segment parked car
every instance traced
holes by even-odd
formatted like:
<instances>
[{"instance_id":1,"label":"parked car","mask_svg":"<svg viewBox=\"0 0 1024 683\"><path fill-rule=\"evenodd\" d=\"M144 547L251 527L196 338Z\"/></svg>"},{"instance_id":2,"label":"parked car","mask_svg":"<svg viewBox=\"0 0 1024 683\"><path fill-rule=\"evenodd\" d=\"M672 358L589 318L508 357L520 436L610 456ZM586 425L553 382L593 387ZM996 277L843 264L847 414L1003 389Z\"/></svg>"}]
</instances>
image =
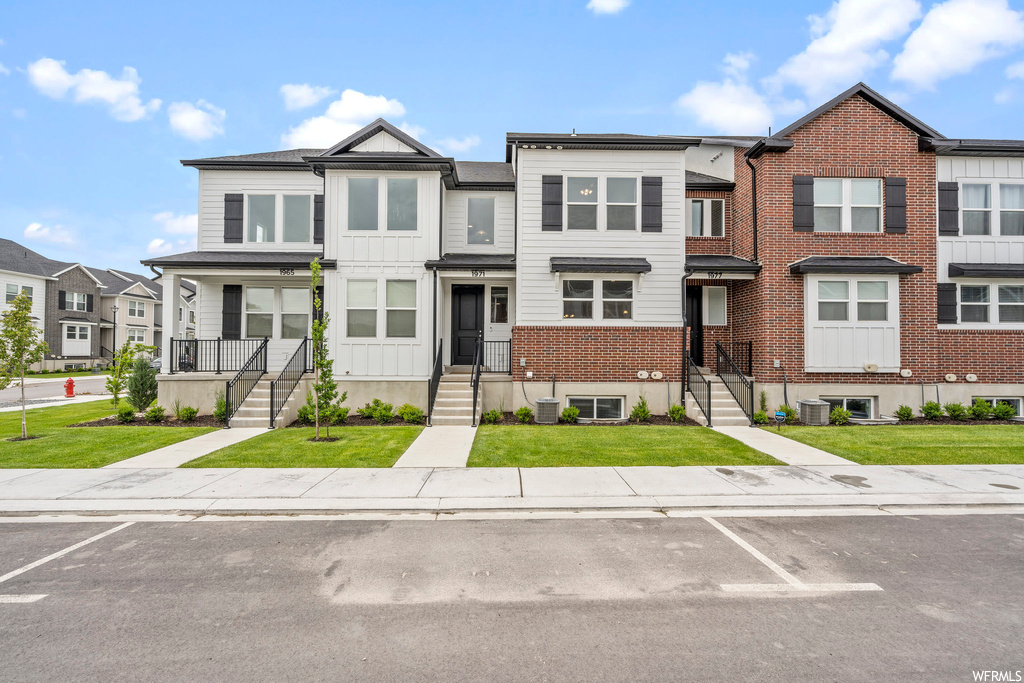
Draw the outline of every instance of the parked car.
<instances>
[{"instance_id":1,"label":"parked car","mask_svg":"<svg viewBox=\"0 0 1024 683\"><path fill-rule=\"evenodd\" d=\"M149 364L151 368L155 369L159 371L162 365L162 357L156 357L151 359Z\"/></svg>"}]
</instances>

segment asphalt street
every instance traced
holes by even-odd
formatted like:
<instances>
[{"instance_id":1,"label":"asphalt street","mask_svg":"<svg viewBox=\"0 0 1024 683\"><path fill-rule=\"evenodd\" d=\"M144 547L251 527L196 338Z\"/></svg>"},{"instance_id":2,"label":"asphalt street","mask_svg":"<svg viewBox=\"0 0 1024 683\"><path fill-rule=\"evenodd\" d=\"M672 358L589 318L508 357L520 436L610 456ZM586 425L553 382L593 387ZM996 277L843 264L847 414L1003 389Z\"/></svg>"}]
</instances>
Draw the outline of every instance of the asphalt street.
<instances>
[{"instance_id":1,"label":"asphalt street","mask_svg":"<svg viewBox=\"0 0 1024 683\"><path fill-rule=\"evenodd\" d=\"M1024 671L1024 515L714 518L394 521L306 520L155 522L0 522L0 681L140 680L179 681L381 680L512 681L974 680L973 670ZM41 565L31 564L84 541L91 541ZM868 583L881 590L841 590ZM807 586L833 586L836 590L803 590Z\"/></svg>"},{"instance_id":2,"label":"asphalt street","mask_svg":"<svg viewBox=\"0 0 1024 683\"><path fill-rule=\"evenodd\" d=\"M27 399L38 399L62 397L66 394L63 384L65 378L60 381L35 382L28 378L25 388L25 395ZM106 377L87 377L83 378L75 378L75 394L91 393L95 394L106 393L105 385ZM12 401L21 401L21 387L15 387L0 391L0 404Z\"/></svg>"}]
</instances>

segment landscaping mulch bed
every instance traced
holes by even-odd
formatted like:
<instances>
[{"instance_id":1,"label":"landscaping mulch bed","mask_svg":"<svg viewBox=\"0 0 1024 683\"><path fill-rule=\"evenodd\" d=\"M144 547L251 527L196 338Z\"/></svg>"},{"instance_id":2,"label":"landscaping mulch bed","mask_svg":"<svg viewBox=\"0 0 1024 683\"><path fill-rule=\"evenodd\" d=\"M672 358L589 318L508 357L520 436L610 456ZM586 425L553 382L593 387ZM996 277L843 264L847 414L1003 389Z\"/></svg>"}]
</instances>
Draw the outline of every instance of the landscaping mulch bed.
<instances>
[{"instance_id":1,"label":"landscaping mulch bed","mask_svg":"<svg viewBox=\"0 0 1024 683\"><path fill-rule=\"evenodd\" d=\"M630 425L637 426L700 426L697 422L686 416L682 422L674 422L666 415L653 415L648 422L638 423L626 421L564 423L560 421L557 425L568 427L618 427ZM500 421L493 424L507 426L514 426L522 424L513 412L505 412ZM528 425L537 425L532 420ZM556 426L554 425L542 425L546 426Z\"/></svg>"},{"instance_id":2,"label":"landscaping mulch bed","mask_svg":"<svg viewBox=\"0 0 1024 683\"><path fill-rule=\"evenodd\" d=\"M911 421L901 421L896 424L887 425L865 424L857 424L851 423L844 425L838 425L832 424L819 426L824 426L837 428L856 427L895 426L918 426L937 425L970 426L1009 425L1017 425L1024 426L1024 422L1020 421L995 419L979 420L956 420L946 417L935 419L916 418ZM800 426L813 426L803 423L795 423ZM774 423L766 426L775 427Z\"/></svg>"},{"instance_id":3,"label":"landscaping mulch bed","mask_svg":"<svg viewBox=\"0 0 1024 683\"><path fill-rule=\"evenodd\" d=\"M168 417L159 422L149 422L140 416L133 422L125 424L118 421L116 416L112 415L98 420L68 425L66 427L216 427L221 428L225 426L223 422L219 421L211 415L204 415L198 416L191 422L180 421L173 417Z\"/></svg>"},{"instance_id":4,"label":"landscaping mulch bed","mask_svg":"<svg viewBox=\"0 0 1024 683\"><path fill-rule=\"evenodd\" d=\"M330 429L349 427L369 427L378 426L382 427L399 426L420 426L425 425L425 421L420 425L407 422L396 416L392 422L384 424L380 424L371 418L365 418L353 413L348 416L346 422L339 424L332 424ZM300 423L297 419L286 426L289 428L306 428L313 427L313 425ZM321 422L321 430L325 427Z\"/></svg>"}]
</instances>

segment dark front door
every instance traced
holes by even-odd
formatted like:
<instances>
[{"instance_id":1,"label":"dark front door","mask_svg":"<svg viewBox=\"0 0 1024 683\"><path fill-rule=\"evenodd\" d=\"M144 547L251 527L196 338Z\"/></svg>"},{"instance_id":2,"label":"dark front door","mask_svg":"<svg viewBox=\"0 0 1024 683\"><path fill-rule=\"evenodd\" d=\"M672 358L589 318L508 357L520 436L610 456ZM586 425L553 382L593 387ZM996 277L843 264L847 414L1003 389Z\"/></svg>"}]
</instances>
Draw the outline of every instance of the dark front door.
<instances>
[{"instance_id":1,"label":"dark front door","mask_svg":"<svg viewBox=\"0 0 1024 683\"><path fill-rule=\"evenodd\" d=\"M453 328L452 337L452 365L470 365L474 362L475 346L476 340L482 333L484 325L484 285L452 285L452 324Z\"/></svg>"},{"instance_id":2,"label":"dark front door","mask_svg":"<svg viewBox=\"0 0 1024 683\"><path fill-rule=\"evenodd\" d=\"M690 356L697 366L704 366L704 348L702 302L702 286L688 286L686 290L686 317L690 332L688 345Z\"/></svg>"}]
</instances>

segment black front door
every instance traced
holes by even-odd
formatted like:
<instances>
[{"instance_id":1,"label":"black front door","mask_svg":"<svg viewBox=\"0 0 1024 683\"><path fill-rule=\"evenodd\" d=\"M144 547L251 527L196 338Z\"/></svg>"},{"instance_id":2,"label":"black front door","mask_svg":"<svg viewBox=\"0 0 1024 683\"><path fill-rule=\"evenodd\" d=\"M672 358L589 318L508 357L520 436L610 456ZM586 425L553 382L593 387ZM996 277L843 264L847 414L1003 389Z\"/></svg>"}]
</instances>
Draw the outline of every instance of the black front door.
<instances>
[{"instance_id":1,"label":"black front door","mask_svg":"<svg viewBox=\"0 0 1024 683\"><path fill-rule=\"evenodd\" d=\"M704 366L704 348L702 302L702 286L688 286L686 290L686 310L687 324L690 330L689 343L689 354L697 366Z\"/></svg>"},{"instance_id":2,"label":"black front door","mask_svg":"<svg viewBox=\"0 0 1024 683\"><path fill-rule=\"evenodd\" d=\"M474 362L475 346L476 340L482 333L484 325L484 285L452 285L452 365L469 365Z\"/></svg>"}]
</instances>

